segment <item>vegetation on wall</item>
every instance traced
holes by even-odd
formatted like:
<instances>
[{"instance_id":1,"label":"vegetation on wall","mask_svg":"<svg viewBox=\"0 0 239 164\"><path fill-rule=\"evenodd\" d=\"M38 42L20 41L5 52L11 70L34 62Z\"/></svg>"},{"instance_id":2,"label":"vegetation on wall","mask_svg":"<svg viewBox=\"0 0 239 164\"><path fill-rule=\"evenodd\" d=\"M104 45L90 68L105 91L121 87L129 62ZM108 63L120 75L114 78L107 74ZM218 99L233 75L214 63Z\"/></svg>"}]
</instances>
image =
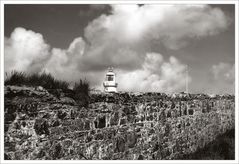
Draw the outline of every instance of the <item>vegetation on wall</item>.
<instances>
[{"instance_id":1,"label":"vegetation on wall","mask_svg":"<svg viewBox=\"0 0 239 164\"><path fill-rule=\"evenodd\" d=\"M59 98L60 94L56 91L60 88L60 92L67 92L69 93L69 89L72 95L70 97L74 99L78 104L80 106L84 106L84 107L88 106L89 100L89 87L90 89L89 82L86 80L80 80L80 81L75 83L75 84L72 91L69 88L69 83L65 81L59 80L55 78L49 73L44 73L46 72L40 73L36 73L28 74L24 72L13 71L9 74L6 73L4 84L5 82L5 85L26 86L33 86L31 87L41 86L47 90L51 93L55 95Z\"/></svg>"}]
</instances>

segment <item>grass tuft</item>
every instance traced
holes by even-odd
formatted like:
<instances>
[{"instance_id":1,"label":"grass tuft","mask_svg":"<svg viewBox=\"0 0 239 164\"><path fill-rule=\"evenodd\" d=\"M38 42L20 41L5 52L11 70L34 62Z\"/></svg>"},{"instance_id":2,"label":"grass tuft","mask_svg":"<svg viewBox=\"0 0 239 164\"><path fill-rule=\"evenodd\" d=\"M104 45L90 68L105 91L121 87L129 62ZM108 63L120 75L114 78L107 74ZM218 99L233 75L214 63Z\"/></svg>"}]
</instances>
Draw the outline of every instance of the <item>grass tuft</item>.
<instances>
[{"instance_id":1,"label":"grass tuft","mask_svg":"<svg viewBox=\"0 0 239 164\"><path fill-rule=\"evenodd\" d=\"M27 76L26 74L22 72L12 71L10 74L10 75L6 73L6 77L5 82L4 80L5 85L24 85L27 81Z\"/></svg>"},{"instance_id":2,"label":"grass tuft","mask_svg":"<svg viewBox=\"0 0 239 164\"><path fill-rule=\"evenodd\" d=\"M46 73L44 72L40 74L36 73L31 74L27 74L23 72L12 71L10 74L11 75L6 74L6 78L4 82L6 86L7 85L13 85L20 86L24 85L29 86L41 86L45 88L46 89L68 89L69 85L67 82L55 79L50 73Z\"/></svg>"}]
</instances>

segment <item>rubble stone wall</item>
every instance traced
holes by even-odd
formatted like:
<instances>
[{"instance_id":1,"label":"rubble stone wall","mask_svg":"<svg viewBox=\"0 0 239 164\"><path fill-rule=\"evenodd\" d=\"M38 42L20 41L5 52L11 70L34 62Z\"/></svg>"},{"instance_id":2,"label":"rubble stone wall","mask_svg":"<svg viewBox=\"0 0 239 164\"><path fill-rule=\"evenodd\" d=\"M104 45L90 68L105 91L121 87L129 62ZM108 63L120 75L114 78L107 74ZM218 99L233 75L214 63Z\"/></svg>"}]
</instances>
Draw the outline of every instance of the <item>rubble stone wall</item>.
<instances>
[{"instance_id":1,"label":"rubble stone wall","mask_svg":"<svg viewBox=\"0 0 239 164\"><path fill-rule=\"evenodd\" d=\"M40 91L30 88L15 88L9 87L5 89L5 153L5 159L73 159L77 160L82 159L126 159L130 160L135 159L176 159L185 154L193 153L215 139L217 135L225 133L226 131L234 128L234 113L235 109L234 98L195 98L185 100L181 98L174 99L160 95L143 95L130 96L126 94L108 97L95 96L88 108L79 108L75 102L71 99L63 96L59 99L46 91Z\"/></svg>"}]
</instances>

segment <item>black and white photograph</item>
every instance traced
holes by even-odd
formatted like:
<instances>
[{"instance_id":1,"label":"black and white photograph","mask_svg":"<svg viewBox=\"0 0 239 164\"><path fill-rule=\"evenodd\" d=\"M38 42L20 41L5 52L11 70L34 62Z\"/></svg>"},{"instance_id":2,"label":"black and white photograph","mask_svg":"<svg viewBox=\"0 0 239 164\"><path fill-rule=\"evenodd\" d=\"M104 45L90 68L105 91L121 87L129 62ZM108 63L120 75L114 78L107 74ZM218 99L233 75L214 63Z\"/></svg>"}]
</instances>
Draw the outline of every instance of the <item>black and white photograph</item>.
<instances>
[{"instance_id":1,"label":"black and white photograph","mask_svg":"<svg viewBox=\"0 0 239 164\"><path fill-rule=\"evenodd\" d=\"M237 77L238 59L238 1L182 1L167 2L157 1L134 1L130 2L116 1L49 1L25 1L21 2L2 0L1 5L1 127L1 163L36 162L42 163L56 161L68 163L87 161L95 162L102 160L109 162L124 160L130 162L142 160L148 163L153 161L178 163L212 162L238 163L238 105Z\"/></svg>"}]
</instances>

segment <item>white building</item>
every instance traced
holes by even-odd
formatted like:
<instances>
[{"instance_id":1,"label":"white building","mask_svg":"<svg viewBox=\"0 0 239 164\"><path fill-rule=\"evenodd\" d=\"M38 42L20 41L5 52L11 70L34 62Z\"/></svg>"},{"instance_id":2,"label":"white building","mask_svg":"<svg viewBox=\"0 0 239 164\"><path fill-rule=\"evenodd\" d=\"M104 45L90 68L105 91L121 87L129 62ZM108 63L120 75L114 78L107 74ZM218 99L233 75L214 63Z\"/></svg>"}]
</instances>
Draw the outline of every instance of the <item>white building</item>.
<instances>
[{"instance_id":1,"label":"white building","mask_svg":"<svg viewBox=\"0 0 239 164\"><path fill-rule=\"evenodd\" d=\"M106 77L104 83L103 81L104 91L107 92L117 92L117 86L118 84L116 82L116 76L114 72L113 73L113 68L109 68L107 74L106 72Z\"/></svg>"}]
</instances>

